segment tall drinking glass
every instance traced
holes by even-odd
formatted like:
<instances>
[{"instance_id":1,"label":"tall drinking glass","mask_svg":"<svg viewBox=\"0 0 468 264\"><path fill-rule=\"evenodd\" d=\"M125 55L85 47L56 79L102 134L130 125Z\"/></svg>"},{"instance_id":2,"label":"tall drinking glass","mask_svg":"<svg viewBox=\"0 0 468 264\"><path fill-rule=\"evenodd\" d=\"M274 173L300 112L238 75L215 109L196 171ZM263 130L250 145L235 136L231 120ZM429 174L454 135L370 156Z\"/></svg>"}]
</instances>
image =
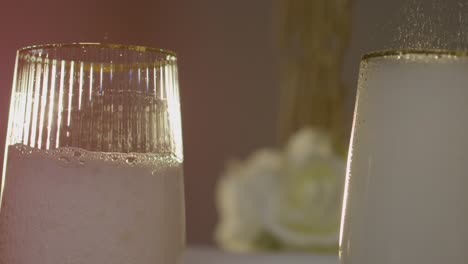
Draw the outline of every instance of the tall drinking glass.
<instances>
[{"instance_id":1,"label":"tall drinking glass","mask_svg":"<svg viewBox=\"0 0 468 264\"><path fill-rule=\"evenodd\" d=\"M18 50L11 99L2 185L2 201L0 211L0 263L17 264L33 263L38 264L100 264L104 263L167 264L179 263L185 240L181 121L176 60L175 54L169 51L144 47L100 44L66 44L28 47Z\"/></svg>"},{"instance_id":2,"label":"tall drinking glass","mask_svg":"<svg viewBox=\"0 0 468 264\"><path fill-rule=\"evenodd\" d=\"M464 263L468 260L468 166L468 125L465 119L468 115L468 54L462 52L413 50L409 51L389 51L364 55L361 65L351 144L348 159L348 167L344 199L340 240L341 264L419 264Z\"/></svg>"}]
</instances>

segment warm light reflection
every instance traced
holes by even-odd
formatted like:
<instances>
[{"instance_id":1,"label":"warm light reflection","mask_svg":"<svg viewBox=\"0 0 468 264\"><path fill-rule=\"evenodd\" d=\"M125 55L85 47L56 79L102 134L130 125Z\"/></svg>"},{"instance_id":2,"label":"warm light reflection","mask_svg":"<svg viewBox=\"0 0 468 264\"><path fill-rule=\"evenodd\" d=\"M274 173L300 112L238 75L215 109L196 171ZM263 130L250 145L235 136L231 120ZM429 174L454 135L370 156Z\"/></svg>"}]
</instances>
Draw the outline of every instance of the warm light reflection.
<instances>
[{"instance_id":1,"label":"warm light reflection","mask_svg":"<svg viewBox=\"0 0 468 264\"><path fill-rule=\"evenodd\" d=\"M15 91L15 99L11 104L13 117L10 125L12 130L8 136L10 142L25 144L31 147L41 149L51 149L60 147L67 137L76 135L78 147L85 141L79 138L82 130L90 128L103 129L102 133L110 133L116 131L130 131L135 137L136 144L124 143L123 151L161 151L165 153L172 152L177 158L182 159L182 145L180 107L178 89L177 70L175 57L166 57L164 61L148 63L138 63L112 65L112 63L65 60L63 57L49 59L47 54L43 54L45 58L39 57L32 58L27 55L19 58L24 61L16 71L17 77ZM89 100L97 100L92 96L104 95L104 86L112 77L119 77L114 80L113 90L118 91L122 90L137 98L139 106L135 106L133 102L127 99L127 94L115 93L109 102L106 100L87 103L86 97L89 88ZM119 116L108 115L114 122L107 122L107 112L98 116L99 111L112 111L116 101L119 105ZM90 126L87 120L83 120L83 108L93 114ZM103 147L99 140L91 142L107 149L112 150L121 146ZM154 85L154 100L148 100L149 93L153 93L151 85ZM122 75L114 76L115 66ZM125 112L142 110L142 114ZM76 125L72 127L72 120L79 120ZM125 124L120 119L130 120ZM72 134L73 129L81 132ZM76 142L67 140L70 144Z\"/></svg>"},{"instance_id":2,"label":"warm light reflection","mask_svg":"<svg viewBox=\"0 0 468 264\"><path fill-rule=\"evenodd\" d=\"M30 141L30 145L31 147L35 147L36 143L37 127L38 119L39 115L38 110L39 112L40 96L41 81L42 73L42 63L38 63L37 68L37 72L35 80L34 98L33 102L32 125Z\"/></svg>"},{"instance_id":3,"label":"warm light reflection","mask_svg":"<svg viewBox=\"0 0 468 264\"><path fill-rule=\"evenodd\" d=\"M20 124L19 124L22 129L22 137L20 137L20 141L23 142L27 142L29 135L29 129L26 128L26 123L29 127L29 122L28 117L27 108L30 108L28 104L29 90L30 80L30 76L32 69L31 64L28 69L26 74L24 74L24 84L21 92L22 96L22 107L20 113L21 111L22 120Z\"/></svg>"},{"instance_id":4,"label":"warm light reflection","mask_svg":"<svg viewBox=\"0 0 468 264\"><path fill-rule=\"evenodd\" d=\"M10 96L10 101L11 103L9 109L9 118L8 116L9 123L7 129L7 135L5 144L3 165L1 178L0 195L0 211L1 211L3 196L6 183L5 176L6 178L6 173L8 157L8 146L12 143L10 138L13 131L13 127L12 127L15 122L13 121L13 117L16 112L16 100L17 92L16 94L17 81L18 63L19 57L19 53L17 52L15 63L13 80L12 87L12 92Z\"/></svg>"},{"instance_id":5,"label":"warm light reflection","mask_svg":"<svg viewBox=\"0 0 468 264\"><path fill-rule=\"evenodd\" d=\"M172 64L174 76L173 75L174 89L174 95L175 93L173 100L175 106L174 107L174 111L175 111L174 115L176 120L174 121L176 125L172 132L174 133L175 137L175 146L176 150L175 151L176 154L180 159L181 162L183 159L183 148L182 129L181 110L180 105L179 84L178 73L177 64Z\"/></svg>"},{"instance_id":6,"label":"warm light reflection","mask_svg":"<svg viewBox=\"0 0 468 264\"><path fill-rule=\"evenodd\" d=\"M40 118L39 125L38 147L40 150L42 147L42 142L45 118L45 111L47 99L48 83L49 69L49 65L48 67L49 60L47 59L46 58L45 63L44 74L42 87L41 100Z\"/></svg>"},{"instance_id":7,"label":"warm light reflection","mask_svg":"<svg viewBox=\"0 0 468 264\"><path fill-rule=\"evenodd\" d=\"M72 102L73 90L74 78L74 61L71 61L70 66L70 72L69 83L69 87L68 106L68 113L67 122L67 126L70 127L71 121Z\"/></svg>"},{"instance_id":8,"label":"warm light reflection","mask_svg":"<svg viewBox=\"0 0 468 264\"><path fill-rule=\"evenodd\" d=\"M101 62L100 69L100 87L99 89L101 96L103 92L103 65Z\"/></svg>"},{"instance_id":9,"label":"warm light reflection","mask_svg":"<svg viewBox=\"0 0 468 264\"><path fill-rule=\"evenodd\" d=\"M22 109L26 109L24 113L25 115L25 119L23 125L24 129L23 140L23 144L28 145L30 128L31 123L32 109L32 103L31 105L34 87L33 82L34 84L35 68L35 63L31 63L30 66L28 74L26 77L26 82L24 91L25 93L25 106L27 107Z\"/></svg>"},{"instance_id":10,"label":"warm light reflection","mask_svg":"<svg viewBox=\"0 0 468 264\"><path fill-rule=\"evenodd\" d=\"M79 92L78 97L79 95L78 102L78 110L81 110L82 101L83 87L84 72L83 71L84 64L82 61L80 64L80 69L79 86Z\"/></svg>"},{"instance_id":11,"label":"warm light reflection","mask_svg":"<svg viewBox=\"0 0 468 264\"><path fill-rule=\"evenodd\" d=\"M110 67L110 80L112 83L113 77L113 64L111 60Z\"/></svg>"},{"instance_id":12,"label":"warm light reflection","mask_svg":"<svg viewBox=\"0 0 468 264\"><path fill-rule=\"evenodd\" d=\"M154 95L156 98L157 92L157 74L156 67L154 67L153 70L153 79L154 85L153 83L154 87Z\"/></svg>"},{"instance_id":13,"label":"warm light reflection","mask_svg":"<svg viewBox=\"0 0 468 264\"><path fill-rule=\"evenodd\" d=\"M347 164L346 169L344 189L343 196L342 208L341 217L340 227L339 240L339 254L341 258L343 242L344 226L346 219L347 206L348 202L348 197L349 183L351 175L351 166L353 154L354 138L357 119L357 114L359 102L359 89L356 95L355 109L354 110L352 127L350 140L348 154Z\"/></svg>"},{"instance_id":14,"label":"warm light reflection","mask_svg":"<svg viewBox=\"0 0 468 264\"><path fill-rule=\"evenodd\" d=\"M61 64L60 76L59 91L58 107L57 128L56 142L55 147L58 148L59 146L60 138L61 120L62 122L63 104L64 88L65 70L65 66L66 62L62 59Z\"/></svg>"},{"instance_id":15,"label":"warm light reflection","mask_svg":"<svg viewBox=\"0 0 468 264\"><path fill-rule=\"evenodd\" d=\"M138 66L137 72L138 70L138 83L140 86L141 80L141 70Z\"/></svg>"},{"instance_id":16,"label":"warm light reflection","mask_svg":"<svg viewBox=\"0 0 468 264\"><path fill-rule=\"evenodd\" d=\"M16 121L17 119L17 133L18 131L17 139L16 141L20 142L23 140L24 126L25 113L24 109L26 108L26 84L27 80L26 77L28 73L29 68L25 65L24 64L23 70L21 76L19 98L19 102L15 118Z\"/></svg>"},{"instance_id":17,"label":"warm light reflection","mask_svg":"<svg viewBox=\"0 0 468 264\"><path fill-rule=\"evenodd\" d=\"M149 69L150 68L146 67L146 90L148 93L149 89Z\"/></svg>"},{"instance_id":18,"label":"warm light reflection","mask_svg":"<svg viewBox=\"0 0 468 264\"><path fill-rule=\"evenodd\" d=\"M164 68L166 67L164 66L162 66L159 68L160 72L160 76L159 97L162 101L163 100L165 99L165 95L164 90L165 92L164 86L165 72Z\"/></svg>"},{"instance_id":19,"label":"warm light reflection","mask_svg":"<svg viewBox=\"0 0 468 264\"><path fill-rule=\"evenodd\" d=\"M93 67L94 66L92 62L90 66L89 84L89 101L93 100L92 99L92 95L93 83L93 76L94 72Z\"/></svg>"},{"instance_id":20,"label":"warm light reflection","mask_svg":"<svg viewBox=\"0 0 468 264\"><path fill-rule=\"evenodd\" d=\"M21 84L22 86L22 80L18 80L17 79L19 88L17 86L17 90L15 94L16 95L13 107L14 111L13 114L12 123L11 128L14 132L10 135L8 136L10 141L14 143L21 141L22 132L22 128L20 125L20 120L22 123L22 118L20 115L21 111L19 110L22 104L22 98L21 93L22 89ZM25 66L22 67L18 69L19 72L19 76L22 76Z\"/></svg>"},{"instance_id":21,"label":"warm light reflection","mask_svg":"<svg viewBox=\"0 0 468 264\"><path fill-rule=\"evenodd\" d=\"M26 77L28 73L28 69L27 65L24 65L20 75L21 80L20 80L18 97L20 98L18 103L17 110L15 117L16 123L16 132L17 130L18 134L16 137L15 142L21 142L23 139L24 127L23 127L25 116L25 110L24 112L25 106L25 98L26 94L25 91Z\"/></svg>"},{"instance_id":22,"label":"warm light reflection","mask_svg":"<svg viewBox=\"0 0 468 264\"><path fill-rule=\"evenodd\" d=\"M50 144L52 132L52 122L53 118L54 102L55 93L56 77L56 66L57 62L55 59L51 61L53 62L52 63L51 84L50 89L49 106L48 119L47 132L46 149L50 149Z\"/></svg>"},{"instance_id":23,"label":"warm light reflection","mask_svg":"<svg viewBox=\"0 0 468 264\"><path fill-rule=\"evenodd\" d=\"M170 135L173 135L172 141L173 149L175 156L182 161L183 157L182 139L181 130L181 118L180 109L179 96L177 92L178 88L178 84L176 68L175 64L173 62L169 62L164 66L165 70L165 84L167 100L168 111L169 117L169 123Z\"/></svg>"}]
</instances>

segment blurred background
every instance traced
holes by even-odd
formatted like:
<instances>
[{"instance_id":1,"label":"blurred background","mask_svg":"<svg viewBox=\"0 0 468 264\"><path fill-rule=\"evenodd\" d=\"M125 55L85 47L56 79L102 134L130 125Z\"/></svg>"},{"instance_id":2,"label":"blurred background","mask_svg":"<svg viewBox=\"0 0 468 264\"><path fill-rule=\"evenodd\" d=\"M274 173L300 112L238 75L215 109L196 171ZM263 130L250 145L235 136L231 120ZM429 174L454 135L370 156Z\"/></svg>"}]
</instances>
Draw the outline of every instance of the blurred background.
<instances>
[{"instance_id":1,"label":"blurred background","mask_svg":"<svg viewBox=\"0 0 468 264\"><path fill-rule=\"evenodd\" d=\"M282 8L280 1L268 0L244 0L230 1L208 0L191 1L175 0L170 1L152 0L99 0L64 1L60 0L2 0L0 4L0 150L4 148L9 100L16 49L33 44L79 42L106 42L154 46L176 51L178 56L182 109L185 162L185 172L188 244L213 244L213 234L217 221L215 202L215 191L217 182L225 167L227 161L233 158L244 158L257 148L277 146L281 143L280 123L281 109L281 63L283 54L280 43ZM392 28L400 19L405 0L353 0L350 5L349 37L340 71L344 91L342 120L343 138L349 133L360 58L363 53L388 47L393 39L384 28ZM4 152L0 151L0 161Z\"/></svg>"}]
</instances>

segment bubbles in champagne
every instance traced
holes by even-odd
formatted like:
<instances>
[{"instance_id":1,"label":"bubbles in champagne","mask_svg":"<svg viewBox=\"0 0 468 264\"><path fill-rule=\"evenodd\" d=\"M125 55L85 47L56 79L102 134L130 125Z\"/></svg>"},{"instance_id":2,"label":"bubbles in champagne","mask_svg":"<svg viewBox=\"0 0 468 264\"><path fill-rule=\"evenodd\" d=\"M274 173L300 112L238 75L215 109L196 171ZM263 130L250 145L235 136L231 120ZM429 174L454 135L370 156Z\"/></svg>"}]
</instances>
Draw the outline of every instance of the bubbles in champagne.
<instances>
[{"instance_id":1,"label":"bubbles in champagne","mask_svg":"<svg viewBox=\"0 0 468 264\"><path fill-rule=\"evenodd\" d=\"M438 49L467 50L468 48L468 18L468 2L464 0L447 1L443 0L408 0L398 11L398 13L390 17L389 22L379 27L379 31L387 32L389 38L387 43L384 49Z\"/></svg>"},{"instance_id":2,"label":"bubbles in champagne","mask_svg":"<svg viewBox=\"0 0 468 264\"><path fill-rule=\"evenodd\" d=\"M59 157L58 160L59 160L66 163L70 162L70 159L67 157Z\"/></svg>"},{"instance_id":3,"label":"bubbles in champagne","mask_svg":"<svg viewBox=\"0 0 468 264\"><path fill-rule=\"evenodd\" d=\"M144 154L136 153L117 153L93 152L75 148L61 148L50 150L38 150L21 144L17 144L11 147L23 155L39 155L55 159L63 164L78 165L83 165L90 160L98 160L112 163L112 165L123 166L133 166L153 168L162 165L160 164L180 166L180 164L175 158L168 155L148 153Z\"/></svg>"},{"instance_id":4,"label":"bubbles in champagne","mask_svg":"<svg viewBox=\"0 0 468 264\"><path fill-rule=\"evenodd\" d=\"M136 158L134 157L128 157L125 159L128 164L131 164L136 161Z\"/></svg>"}]
</instances>

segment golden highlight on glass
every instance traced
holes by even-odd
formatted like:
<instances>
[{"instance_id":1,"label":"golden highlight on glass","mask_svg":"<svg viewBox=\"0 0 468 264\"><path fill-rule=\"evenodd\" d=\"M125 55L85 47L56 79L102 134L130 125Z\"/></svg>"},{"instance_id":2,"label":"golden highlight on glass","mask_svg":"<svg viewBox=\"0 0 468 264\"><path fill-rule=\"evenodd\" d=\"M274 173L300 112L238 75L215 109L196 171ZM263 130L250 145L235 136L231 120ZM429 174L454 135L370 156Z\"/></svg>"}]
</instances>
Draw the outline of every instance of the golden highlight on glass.
<instances>
[{"instance_id":1,"label":"golden highlight on glass","mask_svg":"<svg viewBox=\"0 0 468 264\"><path fill-rule=\"evenodd\" d=\"M18 50L11 101L2 186L2 200L0 212L0 262L13 264L28 263L179 263L185 239L183 181L182 162L183 162L181 124L176 57L173 52L145 47L104 44L74 44L34 46Z\"/></svg>"}]
</instances>

